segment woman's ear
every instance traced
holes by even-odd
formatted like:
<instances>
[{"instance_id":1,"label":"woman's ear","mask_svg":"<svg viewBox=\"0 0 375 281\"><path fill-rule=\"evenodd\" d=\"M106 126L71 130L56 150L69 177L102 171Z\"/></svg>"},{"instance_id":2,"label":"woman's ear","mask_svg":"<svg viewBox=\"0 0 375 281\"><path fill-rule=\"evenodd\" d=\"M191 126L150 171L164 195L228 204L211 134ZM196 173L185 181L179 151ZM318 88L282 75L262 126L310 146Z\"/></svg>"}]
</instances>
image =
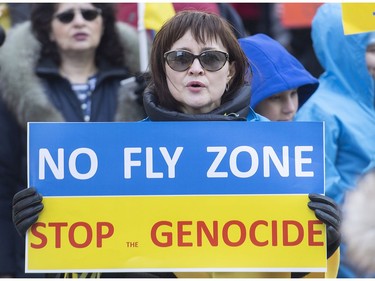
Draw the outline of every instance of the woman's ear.
<instances>
[{"instance_id":1,"label":"woman's ear","mask_svg":"<svg viewBox=\"0 0 375 281\"><path fill-rule=\"evenodd\" d=\"M235 74L236 71L235 66L235 62L231 62L233 63L230 63L229 68L229 70L227 78L227 83L231 83L230 82L232 78Z\"/></svg>"}]
</instances>

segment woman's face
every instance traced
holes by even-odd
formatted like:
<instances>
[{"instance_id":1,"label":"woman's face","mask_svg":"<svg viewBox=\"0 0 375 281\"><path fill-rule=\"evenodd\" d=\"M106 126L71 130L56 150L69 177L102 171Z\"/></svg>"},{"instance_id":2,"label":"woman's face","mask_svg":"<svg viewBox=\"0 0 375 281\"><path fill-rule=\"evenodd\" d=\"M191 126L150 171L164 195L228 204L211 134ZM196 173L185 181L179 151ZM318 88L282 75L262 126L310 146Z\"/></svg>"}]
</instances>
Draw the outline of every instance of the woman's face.
<instances>
[{"instance_id":1,"label":"woman's face","mask_svg":"<svg viewBox=\"0 0 375 281\"><path fill-rule=\"evenodd\" d=\"M88 51L93 51L98 47L103 31L103 20L98 9L96 9L91 3L62 3L58 5L51 24L51 28L52 30L50 36L51 40L56 42L57 45L60 52L68 54L73 53L73 54Z\"/></svg>"},{"instance_id":2,"label":"woman's face","mask_svg":"<svg viewBox=\"0 0 375 281\"><path fill-rule=\"evenodd\" d=\"M189 114L196 114L207 113L220 106L221 102L221 98L225 91L226 85L234 75L234 63L230 64L227 60L224 65L220 70L214 72L203 69L197 57L188 69L180 72L173 70L165 61L166 72L166 76L168 87L172 95L181 105L180 111ZM182 50L187 51L195 55L200 55L203 51L212 50L227 52L221 41L207 41L206 44L201 44L194 40L189 30L184 36L174 43L169 51Z\"/></svg>"},{"instance_id":3,"label":"woman's face","mask_svg":"<svg viewBox=\"0 0 375 281\"><path fill-rule=\"evenodd\" d=\"M256 105L255 110L258 113L266 117L272 121L292 121L296 112L298 108L298 98L297 89L289 90L272 96L268 98L263 100Z\"/></svg>"}]
</instances>

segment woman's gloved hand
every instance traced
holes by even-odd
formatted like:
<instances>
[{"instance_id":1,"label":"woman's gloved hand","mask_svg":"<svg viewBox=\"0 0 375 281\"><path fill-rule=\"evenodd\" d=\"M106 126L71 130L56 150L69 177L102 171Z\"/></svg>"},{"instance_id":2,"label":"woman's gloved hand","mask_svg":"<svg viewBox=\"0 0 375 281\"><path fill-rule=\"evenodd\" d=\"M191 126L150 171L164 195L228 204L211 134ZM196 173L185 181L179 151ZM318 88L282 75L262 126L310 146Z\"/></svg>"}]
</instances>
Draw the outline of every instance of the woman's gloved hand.
<instances>
[{"instance_id":1,"label":"woman's gloved hand","mask_svg":"<svg viewBox=\"0 0 375 281\"><path fill-rule=\"evenodd\" d=\"M341 242L341 235L340 231L341 221L341 212L339 207L334 200L326 196L318 194L309 194L309 199L312 200L308 203L308 207L314 211L317 218L326 225L327 237L327 259L336 251L339 246Z\"/></svg>"},{"instance_id":2,"label":"woman's gloved hand","mask_svg":"<svg viewBox=\"0 0 375 281\"><path fill-rule=\"evenodd\" d=\"M12 213L13 222L18 232L21 236L25 236L28 229L38 220L39 214L43 210L42 196L37 192L35 188L31 187L22 190L15 194L13 198Z\"/></svg>"}]
</instances>

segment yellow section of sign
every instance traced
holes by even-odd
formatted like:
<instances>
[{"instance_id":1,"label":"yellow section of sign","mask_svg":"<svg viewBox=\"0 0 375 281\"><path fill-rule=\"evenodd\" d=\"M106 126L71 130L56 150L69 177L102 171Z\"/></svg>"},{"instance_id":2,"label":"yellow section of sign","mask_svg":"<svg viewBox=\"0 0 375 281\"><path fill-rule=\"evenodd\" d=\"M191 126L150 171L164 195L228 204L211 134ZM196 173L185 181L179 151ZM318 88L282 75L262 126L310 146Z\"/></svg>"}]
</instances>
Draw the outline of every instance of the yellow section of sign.
<instances>
[{"instance_id":1,"label":"yellow section of sign","mask_svg":"<svg viewBox=\"0 0 375 281\"><path fill-rule=\"evenodd\" d=\"M342 3L342 16L344 29L344 33L346 35L359 33L375 31L375 3Z\"/></svg>"},{"instance_id":2,"label":"yellow section of sign","mask_svg":"<svg viewBox=\"0 0 375 281\"><path fill-rule=\"evenodd\" d=\"M208 269L216 271L257 271L261 270L274 271L289 271L305 269L312 271L325 271L326 265L325 226L316 219L313 212L307 207L308 195L242 196L192 196L78 197L44 198L45 210L41 215L39 220L28 233L27 248L27 272L40 271L81 272L104 271L148 271L152 270L167 271L204 271Z\"/></svg>"}]
</instances>

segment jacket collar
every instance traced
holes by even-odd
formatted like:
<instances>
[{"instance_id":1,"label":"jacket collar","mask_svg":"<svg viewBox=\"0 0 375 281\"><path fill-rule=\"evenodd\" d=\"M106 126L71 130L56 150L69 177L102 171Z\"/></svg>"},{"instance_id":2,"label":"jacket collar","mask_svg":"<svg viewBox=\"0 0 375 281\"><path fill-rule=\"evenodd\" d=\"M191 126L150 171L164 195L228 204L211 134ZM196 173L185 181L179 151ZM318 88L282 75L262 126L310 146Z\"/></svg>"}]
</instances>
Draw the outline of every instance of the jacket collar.
<instances>
[{"instance_id":1,"label":"jacket collar","mask_svg":"<svg viewBox=\"0 0 375 281\"><path fill-rule=\"evenodd\" d=\"M250 86L246 85L233 95L233 98L218 108L206 114L197 114L193 115L167 109L162 107L158 104L156 96L153 94L152 90L148 89L145 91L143 101L146 113L151 121L246 121L248 114L250 110L249 106L250 102Z\"/></svg>"},{"instance_id":2,"label":"jacket collar","mask_svg":"<svg viewBox=\"0 0 375 281\"><path fill-rule=\"evenodd\" d=\"M98 65L99 72L97 74L97 85L104 79L109 76L113 77L116 76L123 77L128 75L128 72L125 67L114 67L107 62L106 60L100 59ZM59 72L58 67L52 59L48 57L44 57L39 60L35 70L39 76L61 76Z\"/></svg>"}]
</instances>

